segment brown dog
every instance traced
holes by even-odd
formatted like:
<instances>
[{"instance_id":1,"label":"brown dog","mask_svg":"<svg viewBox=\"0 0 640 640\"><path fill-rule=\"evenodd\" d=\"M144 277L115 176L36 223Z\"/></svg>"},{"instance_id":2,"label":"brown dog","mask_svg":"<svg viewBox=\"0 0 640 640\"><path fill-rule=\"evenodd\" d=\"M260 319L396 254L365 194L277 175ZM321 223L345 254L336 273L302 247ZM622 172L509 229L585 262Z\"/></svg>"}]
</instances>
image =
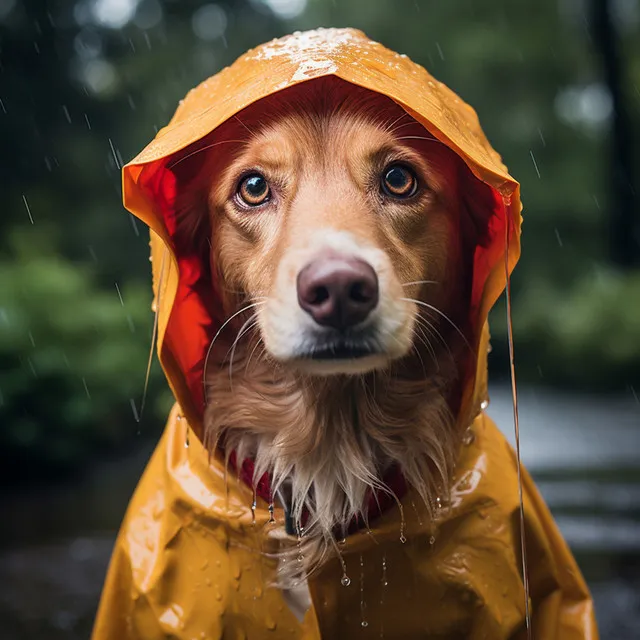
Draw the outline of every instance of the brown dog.
<instances>
[{"instance_id":1,"label":"brown dog","mask_svg":"<svg viewBox=\"0 0 640 640\"><path fill-rule=\"evenodd\" d=\"M226 322L210 347L206 373L209 402L205 421L207 441L212 448L220 445L240 463L247 457L255 459L254 482L268 472L274 493L284 497L296 531L303 531L304 572L310 571L332 543L335 531L346 530L353 518L367 519L367 495L372 490L392 491L384 483L385 472L397 465L420 495L429 513L448 486L459 438L452 427L458 375L468 357L469 276L465 269L464 244L470 225L459 192L463 163L390 99L329 78L280 94L254 118L250 109L220 129L177 173L188 176L196 158L204 168L181 188L178 208L182 233L192 239L209 238L212 267L220 284ZM301 568L290 563L279 578L296 578Z\"/></svg>"}]
</instances>

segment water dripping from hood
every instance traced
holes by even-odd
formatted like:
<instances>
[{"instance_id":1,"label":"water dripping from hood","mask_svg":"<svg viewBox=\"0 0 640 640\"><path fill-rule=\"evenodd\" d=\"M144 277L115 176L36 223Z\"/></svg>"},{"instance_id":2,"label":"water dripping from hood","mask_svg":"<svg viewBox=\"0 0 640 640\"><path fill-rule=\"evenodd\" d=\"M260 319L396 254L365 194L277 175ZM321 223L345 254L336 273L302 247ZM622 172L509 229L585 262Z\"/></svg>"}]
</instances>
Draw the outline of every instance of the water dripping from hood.
<instances>
[{"instance_id":1,"label":"water dripping from hood","mask_svg":"<svg viewBox=\"0 0 640 640\"><path fill-rule=\"evenodd\" d=\"M364 597L364 567L363 556L364 555L360 554L360 601L361 623L361 627L365 628L368 627L368 622L366 618L366 603Z\"/></svg>"},{"instance_id":2,"label":"water dripping from hood","mask_svg":"<svg viewBox=\"0 0 640 640\"><path fill-rule=\"evenodd\" d=\"M532 640L532 633L530 607L530 597L528 567L527 563L524 509L521 466L519 427L518 404L514 352L511 293L511 282L509 270L509 238L511 223L508 209L511 203L510 196L503 196L506 225L505 223L505 287L510 374L513 405L513 416L515 436L520 518L520 536L525 603L525 621L527 633L527 640Z\"/></svg>"},{"instance_id":3,"label":"water dripping from hood","mask_svg":"<svg viewBox=\"0 0 640 640\"><path fill-rule=\"evenodd\" d=\"M384 604L384 597L386 589L388 585L387 572L386 555L383 555L382 560L382 575L381 580L380 601L379 603L380 607L380 611L382 611ZM380 638L384 638L384 615L381 615Z\"/></svg>"}]
</instances>

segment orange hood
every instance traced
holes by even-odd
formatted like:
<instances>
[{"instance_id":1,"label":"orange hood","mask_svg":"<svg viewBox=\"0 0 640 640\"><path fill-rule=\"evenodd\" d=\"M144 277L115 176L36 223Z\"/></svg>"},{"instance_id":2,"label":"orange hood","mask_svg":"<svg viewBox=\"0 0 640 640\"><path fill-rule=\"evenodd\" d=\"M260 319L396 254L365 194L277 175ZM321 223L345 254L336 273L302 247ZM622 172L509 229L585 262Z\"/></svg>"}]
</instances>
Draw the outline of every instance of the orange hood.
<instances>
[{"instance_id":1,"label":"orange hood","mask_svg":"<svg viewBox=\"0 0 640 640\"><path fill-rule=\"evenodd\" d=\"M123 168L124 205L151 228L155 302L158 316L158 354L171 388L196 434L201 436L203 356L220 323L207 260L201 256L187 255L174 243L175 218L172 206L176 188L176 178L168 167L175 156L198 142L245 107L296 84L331 75L391 98L437 138L461 157L475 177L493 190L494 210L489 219L487 234L474 253L474 284L472 300L478 361L476 379L469 380L462 399L461 420L466 421L477 412L486 395L487 314L505 286L505 253L508 249L508 271L514 267L520 252L520 212L519 185L509 174L483 133L474 110L417 64L369 39L360 31L349 29L321 29L312 32L300 33L267 43L248 52L232 64L188 93L170 122L143 151Z\"/></svg>"}]
</instances>

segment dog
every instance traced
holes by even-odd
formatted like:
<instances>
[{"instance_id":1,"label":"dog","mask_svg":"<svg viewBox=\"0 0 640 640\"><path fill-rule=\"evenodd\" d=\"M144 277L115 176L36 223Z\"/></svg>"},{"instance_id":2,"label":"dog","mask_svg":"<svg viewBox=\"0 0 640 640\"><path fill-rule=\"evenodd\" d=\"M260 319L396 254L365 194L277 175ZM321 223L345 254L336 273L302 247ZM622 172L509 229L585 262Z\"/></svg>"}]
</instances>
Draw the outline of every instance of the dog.
<instances>
[{"instance_id":1,"label":"dog","mask_svg":"<svg viewBox=\"0 0 640 640\"><path fill-rule=\"evenodd\" d=\"M428 517L433 516L437 497L446 493L461 435L453 427L458 383L471 355L468 333L470 277L465 267L465 242L471 226L459 194L462 166L461 160L390 99L363 89L355 90L336 78L327 78L278 96L254 118L250 109L218 130L198 154L202 169L181 185L178 205L179 231L190 243L206 238L223 305L224 326L211 344L206 370L208 408L205 417L206 441L212 452L220 447L240 464L247 456L255 460L254 482L269 473L274 493L282 495L303 548L294 548L305 560L303 567L288 562L279 573L280 584L292 586L333 549L335 531L345 532L355 517L367 522L367 493L391 491L384 483L385 471L400 466L408 482L419 492Z\"/></svg>"}]
</instances>

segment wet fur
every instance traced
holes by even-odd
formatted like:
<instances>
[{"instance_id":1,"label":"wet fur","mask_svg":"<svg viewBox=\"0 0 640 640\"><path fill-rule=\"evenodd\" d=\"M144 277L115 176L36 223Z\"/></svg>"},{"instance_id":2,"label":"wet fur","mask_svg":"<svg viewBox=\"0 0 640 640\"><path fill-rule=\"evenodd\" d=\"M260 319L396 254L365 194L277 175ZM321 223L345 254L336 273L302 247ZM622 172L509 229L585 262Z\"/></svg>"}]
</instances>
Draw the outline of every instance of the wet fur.
<instances>
[{"instance_id":1,"label":"wet fur","mask_svg":"<svg viewBox=\"0 0 640 640\"><path fill-rule=\"evenodd\" d=\"M288 484L294 521L299 524L304 506L312 513L298 546L288 547L288 552L304 556L303 566L288 562L279 578L282 584L292 584L335 550L334 533L357 515L367 518L363 510L368 489L386 490L381 479L390 465L399 464L409 484L421 495L427 514L433 516L436 496L447 494L460 437L455 428L460 379L473 359L467 345L470 278L464 243L469 233L459 189L463 167L456 155L434 141L427 131L387 98L329 79L310 83L316 87L294 88L240 114L220 128L197 149L191 149L173 168L182 187L177 203L180 241L208 253L225 324L210 348L205 375L208 406L205 417L205 441L212 450L222 445L227 455L234 450L239 460L252 456L256 462L256 480L267 471L276 490ZM264 307L278 292L278 268L294 243L305 243L304 234L318 233L324 226L354 234L388 255L397 297L400 286L407 296L432 307L411 303L410 349L372 371L321 375L274 357L264 340L270 329ZM430 192L410 210L376 213L353 190L348 171L331 169L333 160L358 153L357 132L366 130L374 148L377 135L385 145L389 137L419 158ZM245 219L229 204L241 167L264 148L266 134L283 138L283 163L288 153L300 156L285 172L304 164L306 190L316 188L293 220L286 213L249 212ZM326 209L323 204L337 188L335 204ZM294 174L291 189L302 188L303 179ZM319 161L305 164L309 157Z\"/></svg>"}]
</instances>

